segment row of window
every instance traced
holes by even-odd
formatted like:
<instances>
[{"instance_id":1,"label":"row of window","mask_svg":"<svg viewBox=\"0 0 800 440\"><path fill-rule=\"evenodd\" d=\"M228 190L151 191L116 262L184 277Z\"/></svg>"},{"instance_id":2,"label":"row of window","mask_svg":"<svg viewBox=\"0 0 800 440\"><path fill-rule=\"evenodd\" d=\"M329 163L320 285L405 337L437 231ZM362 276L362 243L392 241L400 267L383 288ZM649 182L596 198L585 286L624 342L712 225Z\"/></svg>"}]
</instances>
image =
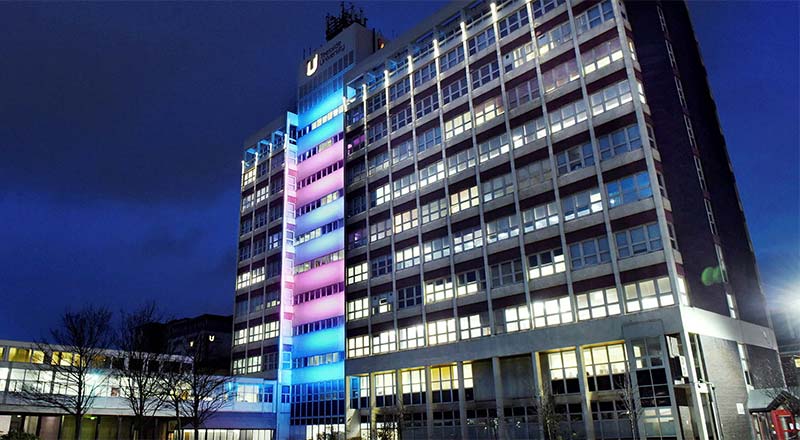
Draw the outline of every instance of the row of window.
<instances>
[{"instance_id":1,"label":"row of window","mask_svg":"<svg viewBox=\"0 0 800 440\"><path fill-rule=\"evenodd\" d=\"M234 331L234 345L241 345L247 343L252 343L268 339L277 337L279 333L279 321L272 321L251 326L247 328L239 329Z\"/></svg>"},{"instance_id":2,"label":"row of window","mask_svg":"<svg viewBox=\"0 0 800 440\"><path fill-rule=\"evenodd\" d=\"M610 0L606 1L591 8L575 18L579 35L609 20L613 20L613 9ZM572 39L571 24L567 22L556 27L555 32L551 31L538 37L537 45L541 55ZM528 14L524 7L498 22L501 38L528 24ZM468 40L468 52L472 55L494 45L495 36L493 27L489 27ZM477 88L499 76L499 64L496 60L476 69L472 72L473 88ZM459 45L440 57L440 74L464 61L463 47ZM419 87L436 77L436 63L432 62L422 66L413 73L414 85ZM388 87L389 103L398 100L410 91L410 81L408 76ZM526 43L524 48L516 48L509 59L511 67L505 70L508 71L521 64L520 57L532 59L534 55L533 43ZM466 93L465 78L452 84L443 91L443 100L445 104ZM587 73L605 65L601 60L606 51L602 50L598 53L591 52L587 53L585 65L595 65L587 69ZM380 93L366 100L367 114L371 113L386 105L385 94ZM357 107L348 118L348 125L363 119L363 111ZM394 70L392 76L405 69L406 63L404 62ZM615 53L614 60L621 58L621 52ZM617 49L620 44L617 39ZM559 75L554 73L549 76Z\"/></svg>"},{"instance_id":3,"label":"row of window","mask_svg":"<svg viewBox=\"0 0 800 440\"><path fill-rule=\"evenodd\" d=\"M495 334L510 333L571 323L580 320L596 319L621 314L624 306L625 313L632 313L676 304L676 299L668 277L645 280L624 285L620 295L614 287L576 295L574 301L568 296L552 298L495 310ZM493 331L490 325L488 312L444 319L376 333L347 338L347 358L354 358L456 342L491 335ZM684 302L686 293L684 280L679 277L678 286L679 294Z\"/></svg>"}]
</instances>

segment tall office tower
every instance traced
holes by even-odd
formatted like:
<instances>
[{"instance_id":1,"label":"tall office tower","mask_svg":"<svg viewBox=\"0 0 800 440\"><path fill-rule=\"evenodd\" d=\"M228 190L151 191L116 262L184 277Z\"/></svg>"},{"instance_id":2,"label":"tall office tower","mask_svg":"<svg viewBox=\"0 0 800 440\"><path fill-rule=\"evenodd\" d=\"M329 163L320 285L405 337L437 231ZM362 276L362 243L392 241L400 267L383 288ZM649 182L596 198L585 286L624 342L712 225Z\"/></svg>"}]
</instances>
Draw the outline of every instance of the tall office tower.
<instances>
[{"instance_id":1,"label":"tall office tower","mask_svg":"<svg viewBox=\"0 0 800 440\"><path fill-rule=\"evenodd\" d=\"M450 4L345 74L344 156L347 438L367 437L393 430L403 438L616 438L702 439L749 438L766 434L764 418L748 412L748 394L770 382L761 372L775 370L778 360L748 234L715 108L684 2L622 2L614 0L509 0Z\"/></svg>"},{"instance_id":2,"label":"tall office tower","mask_svg":"<svg viewBox=\"0 0 800 440\"><path fill-rule=\"evenodd\" d=\"M344 430L345 387L344 382L344 211L343 74L359 61L371 54L384 43L377 33L366 28L366 21L361 12L343 6L340 15L327 17L326 43L298 67L298 110L275 120L246 141L242 175L241 219L232 359L234 373L276 378L280 383L274 399L278 403L277 438L317 438L318 433Z\"/></svg>"}]
</instances>

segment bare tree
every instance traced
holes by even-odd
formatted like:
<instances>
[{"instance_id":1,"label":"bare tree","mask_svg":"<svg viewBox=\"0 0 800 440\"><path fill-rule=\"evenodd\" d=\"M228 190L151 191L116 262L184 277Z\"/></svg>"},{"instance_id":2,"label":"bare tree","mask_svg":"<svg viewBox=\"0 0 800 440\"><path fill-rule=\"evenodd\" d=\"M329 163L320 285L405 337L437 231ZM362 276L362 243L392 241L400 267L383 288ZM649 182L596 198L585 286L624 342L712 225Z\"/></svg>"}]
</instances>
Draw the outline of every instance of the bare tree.
<instances>
[{"instance_id":1,"label":"bare tree","mask_svg":"<svg viewBox=\"0 0 800 440\"><path fill-rule=\"evenodd\" d=\"M172 360L165 363L162 369L161 382L162 386L161 393L164 405L172 411L175 418L175 429L178 439L182 439L183 424L182 409L189 396L187 381L188 371L190 367L188 363Z\"/></svg>"},{"instance_id":2,"label":"bare tree","mask_svg":"<svg viewBox=\"0 0 800 440\"><path fill-rule=\"evenodd\" d=\"M37 343L37 350L43 353L50 353L51 361L49 365L45 363L38 366L44 371L53 371L53 389L40 385L36 386L24 385L17 395L24 401L60 409L75 418L75 430L73 438L77 440L81 439L83 418L88 414L101 390L107 386L108 374L100 371L108 362L107 351L113 341L112 314L107 308L88 306L76 312L65 312L58 327L51 329L49 341Z\"/></svg>"},{"instance_id":3,"label":"bare tree","mask_svg":"<svg viewBox=\"0 0 800 440\"><path fill-rule=\"evenodd\" d=\"M763 386L759 389L764 393L764 395L791 413L795 420L800 420L800 386L794 385L787 385L783 372L780 366L780 358L777 365L771 363L764 365L758 375L758 377Z\"/></svg>"},{"instance_id":4,"label":"bare tree","mask_svg":"<svg viewBox=\"0 0 800 440\"><path fill-rule=\"evenodd\" d=\"M625 414L629 422L631 430L631 434L633 438L639 438L639 434L638 423L643 413L644 409L641 404L640 394L638 388L634 386L631 377L631 373L627 362L626 361L624 374L617 380L615 386L619 400L625 410Z\"/></svg>"},{"instance_id":5,"label":"bare tree","mask_svg":"<svg viewBox=\"0 0 800 440\"><path fill-rule=\"evenodd\" d=\"M548 393L544 393L542 392L535 397L535 404L544 435L545 440L558 440L562 439L560 422L562 421L562 417L556 410L553 396Z\"/></svg>"},{"instance_id":6,"label":"bare tree","mask_svg":"<svg viewBox=\"0 0 800 440\"><path fill-rule=\"evenodd\" d=\"M165 397L167 406L174 411L176 417L178 434L182 431L182 420L186 420L191 423L195 440L199 434L199 429L221 409L229 403L228 394L224 386L230 382L230 377L213 373L214 366L209 363L209 347L202 333L186 348L184 358L188 363L184 364L179 368L171 368L164 373L162 381L162 392Z\"/></svg>"},{"instance_id":7,"label":"bare tree","mask_svg":"<svg viewBox=\"0 0 800 440\"><path fill-rule=\"evenodd\" d=\"M165 403L165 396L163 392L162 364L168 359L163 345L153 340L152 336L147 334L147 326L159 321L155 304L150 302L141 308L129 313L123 312L117 339L119 349L127 361L126 368L114 370L115 375L119 383L120 393L133 413L132 434L131 438L136 439L142 438L143 432L147 424L154 419L156 413Z\"/></svg>"}]
</instances>

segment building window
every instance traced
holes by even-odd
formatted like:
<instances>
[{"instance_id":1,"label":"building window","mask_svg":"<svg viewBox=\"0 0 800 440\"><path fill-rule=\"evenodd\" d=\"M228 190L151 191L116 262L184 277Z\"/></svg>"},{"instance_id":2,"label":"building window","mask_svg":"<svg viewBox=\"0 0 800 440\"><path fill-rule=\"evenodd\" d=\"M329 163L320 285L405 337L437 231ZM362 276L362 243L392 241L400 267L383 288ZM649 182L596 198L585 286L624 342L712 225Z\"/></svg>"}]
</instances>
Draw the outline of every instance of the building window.
<instances>
[{"instance_id":1,"label":"building window","mask_svg":"<svg viewBox=\"0 0 800 440\"><path fill-rule=\"evenodd\" d=\"M396 338L396 334L395 330L388 330L373 336L372 341L372 347L374 355L396 351L397 349Z\"/></svg>"},{"instance_id":2,"label":"building window","mask_svg":"<svg viewBox=\"0 0 800 440\"><path fill-rule=\"evenodd\" d=\"M571 103L549 112L549 116L551 132L555 133L579 123L585 121L587 118L586 106L584 100L580 99Z\"/></svg>"},{"instance_id":3,"label":"building window","mask_svg":"<svg viewBox=\"0 0 800 440\"><path fill-rule=\"evenodd\" d=\"M509 333L518 331L531 330L531 326L530 311L527 304L522 304L524 305L508 307L503 310L503 314L505 326L505 332Z\"/></svg>"},{"instance_id":4,"label":"building window","mask_svg":"<svg viewBox=\"0 0 800 440\"><path fill-rule=\"evenodd\" d=\"M388 131L387 126L385 121L378 121L369 126L367 130L367 142L372 143L377 141L385 137Z\"/></svg>"},{"instance_id":5,"label":"building window","mask_svg":"<svg viewBox=\"0 0 800 440\"><path fill-rule=\"evenodd\" d=\"M576 300L578 319L581 320L595 319L613 315L617 315L621 313L621 308L618 294L615 287L598 290L576 295Z\"/></svg>"},{"instance_id":6,"label":"building window","mask_svg":"<svg viewBox=\"0 0 800 440\"><path fill-rule=\"evenodd\" d=\"M524 232L526 233L541 229L558 224L558 212L557 203L554 201L522 211Z\"/></svg>"},{"instance_id":7,"label":"building window","mask_svg":"<svg viewBox=\"0 0 800 440\"><path fill-rule=\"evenodd\" d=\"M423 368L401 371L402 397L404 405L409 405L426 404L426 383L425 372Z\"/></svg>"},{"instance_id":8,"label":"building window","mask_svg":"<svg viewBox=\"0 0 800 440\"><path fill-rule=\"evenodd\" d=\"M617 181L606 183L606 189L609 199L609 208L613 208L619 206L648 198L652 196L652 190L650 184L649 176L648 172L644 171L634 175L628 176Z\"/></svg>"},{"instance_id":9,"label":"building window","mask_svg":"<svg viewBox=\"0 0 800 440\"><path fill-rule=\"evenodd\" d=\"M561 248L558 248L541 252L528 256L529 268L529 279L534 279L564 272L566 267L564 255Z\"/></svg>"},{"instance_id":10,"label":"building window","mask_svg":"<svg viewBox=\"0 0 800 440\"><path fill-rule=\"evenodd\" d=\"M420 348L425 346L424 324L419 324L408 327L399 329L399 349L403 350Z\"/></svg>"},{"instance_id":11,"label":"building window","mask_svg":"<svg viewBox=\"0 0 800 440\"><path fill-rule=\"evenodd\" d=\"M460 63L464 61L464 53L463 46L459 45L459 46L448 52L440 57L440 68L442 73L446 71Z\"/></svg>"},{"instance_id":12,"label":"building window","mask_svg":"<svg viewBox=\"0 0 800 440\"><path fill-rule=\"evenodd\" d=\"M518 148L523 146L536 140L544 138L546 134L546 125L544 117L539 117L511 130L511 139L514 148Z\"/></svg>"},{"instance_id":13,"label":"building window","mask_svg":"<svg viewBox=\"0 0 800 440\"><path fill-rule=\"evenodd\" d=\"M543 159L517 168L517 184L520 189L531 187L549 181L551 178L551 168L549 159Z\"/></svg>"},{"instance_id":14,"label":"building window","mask_svg":"<svg viewBox=\"0 0 800 440\"><path fill-rule=\"evenodd\" d=\"M369 114L379 109L383 108L386 104L386 97L384 93L378 93L373 96L367 99L367 113Z\"/></svg>"},{"instance_id":15,"label":"building window","mask_svg":"<svg viewBox=\"0 0 800 440\"><path fill-rule=\"evenodd\" d=\"M729 316L732 318L737 319L736 306L735 300L734 296L729 293L726 292L726 299L729 311Z\"/></svg>"},{"instance_id":16,"label":"building window","mask_svg":"<svg viewBox=\"0 0 800 440\"><path fill-rule=\"evenodd\" d=\"M548 52L572 40L572 33L570 23L568 22L558 25L548 32L541 34L537 34L537 45L539 49L539 55L543 56ZM551 0L534 0L534 5L546 2L555 3ZM564 0L559 0L561 4Z\"/></svg>"},{"instance_id":17,"label":"building window","mask_svg":"<svg viewBox=\"0 0 800 440\"><path fill-rule=\"evenodd\" d=\"M462 230L453 233L453 251L457 254L471 250L476 248L480 248L483 244L482 235L482 231L479 225Z\"/></svg>"},{"instance_id":18,"label":"building window","mask_svg":"<svg viewBox=\"0 0 800 440\"><path fill-rule=\"evenodd\" d=\"M420 249L419 245L413 245L413 246L400 250L396 251L395 259L397 264L396 269L399 270L410 268L416 266L420 264Z\"/></svg>"},{"instance_id":19,"label":"building window","mask_svg":"<svg viewBox=\"0 0 800 440\"><path fill-rule=\"evenodd\" d=\"M445 121L444 126L445 131L444 136L446 140L448 140L464 132L469 131L472 127L471 113L468 111L459 115L458 115L447 121Z\"/></svg>"},{"instance_id":20,"label":"building window","mask_svg":"<svg viewBox=\"0 0 800 440\"><path fill-rule=\"evenodd\" d=\"M407 125L412 122L413 117L412 114L412 109L409 105L397 111L391 115L391 127L392 131L395 131L406 126Z\"/></svg>"},{"instance_id":21,"label":"building window","mask_svg":"<svg viewBox=\"0 0 800 440\"><path fill-rule=\"evenodd\" d=\"M348 358L355 358L362 357L370 355L369 336L367 335L359 336L348 338L347 342Z\"/></svg>"},{"instance_id":22,"label":"building window","mask_svg":"<svg viewBox=\"0 0 800 440\"><path fill-rule=\"evenodd\" d=\"M498 23L500 37L502 38L519 29L528 24L529 20L526 8L523 7Z\"/></svg>"},{"instance_id":23,"label":"building window","mask_svg":"<svg viewBox=\"0 0 800 440\"><path fill-rule=\"evenodd\" d=\"M391 292L385 292L387 293L373 294L372 299L372 312L371 312L373 316L385 313L389 313L392 309L392 305L393 301Z\"/></svg>"},{"instance_id":24,"label":"building window","mask_svg":"<svg viewBox=\"0 0 800 440\"><path fill-rule=\"evenodd\" d=\"M456 322L455 318L450 318L427 323L427 338L428 346L432 346L442 344L453 342L456 342Z\"/></svg>"},{"instance_id":25,"label":"building window","mask_svg":"<svg viewBox=\"0 0 800 440\"><path fill-rule=\"evenodd\" d=\"M489 62L477 68L472 69L470 73L471 76L473 89L476 89L486 84L499 77L499 64L496 59L495 61Z\"/></svg>"},{"instance_id":26,"label":"building window","mask_svg":"<svg viewBox=\"0 0 800 440\"><path fill-rule=\"evenodd\" d=\"M347 206L347 214L351 216L356 215L363 212L367 210L367 205L366 198L364 194L355 194L353 195L348 195Z\"/></svg>"},{"instance_id":27,"label":"building window","mask_svg":"<svg viewBox=\"0 0 800 440\"><path fill-rule=\"evenodd\" d=\"M486 239L487 243L491 243L515 237L519 235L519 222L518 217L515 213L511 215L486 222L486 231L487 229Z\"/></svg>"},{"instance_id":28,"label":"building window","mask_svg":"<svg viewBox=\"0 0 800 440\"><path fill-rule=\"evenodd\" d=\"M410 193L416 191L417 187L416 178L416 174L412 173L407 175L403 176L392 182L394 190L393 194L396 199L402 196Z\"/></svg>"},{"instance_id":29,"label":"building window","mask_svg":"<svg viewBox=\"0 0 800 440\"><path fill-rule=\"evenodd\" d=\"M459 318L459 328L461 341L462 340L477 338L484 336L488 336L492 333L488 324L488 320L484 314L476 314Z\"/></svg>"},{"instance_id":30,"label":"building window","mask_svg":"<svg viewBox=\"0 0 800 440\"><path fill-rule=\"evenodd\" d=\"M644 310L674 305L675 301L669 279L666 276L661 278L641 281L624 285L626 311L629 313Z\"/></svg>"},{"instance_id":31,"label":"building window","mask_svg":"<svg viewBox=\"0 0 800 440\"><path fill-rule=\"evenodd\" d=\"M599 150L602 161L615 156L621 154L641 148L642 144L638 125L634 125L615 131L609 134L598 137Z\"/></svg>"},{"instance_id":32,"label":"building window","mask_svg":"<svg viewBox=\"0 0 800 440\"><path fill-rule=\"evenodd\" d=\"M573 219L585 216L602 210L602 199L600 191L598 188L591 189L562 197L562 205L564 221L569 221Z\"/></svg>"},{"instance_id":33,"label":"building window","mask_svg":"<svg viewBox=\"0 0 800 440\"><path fill-rule=\"evenodd\" d=\"M568 351L556 352L547 354L551 391L555 395L579 393L580 389L578 377L578 368L576 352L573 349Z\"/></svg>"},{"instance_id":34,"label":"building window","mask_svg":"<svg viewBox=\"0 0 800 440\"><path fill-rule=\"evenodd\" d=\"M433 403L452 402L456 402L459 400L458 395L459 384L458 383L458 370L456 365L446 365L448 366L434 367L430 367L432 397ZM467 363L464 364L465 386L466 389ZM470 367L470 379L472 378Z\"/></svg>"},{"instance_id":35,"label":"building window","mask_svg":"<svg viewBox=\"0 0 800 440\"><path fill-rule=\"evenodd\" d=\"M467 95L468 91L468 83L466 77L462 77L462 78L447 85L442 85L442 100L444 106L451 102L463 96Z\"/></svg>"},{"instance_id":36,"label":"building window","mask_svg":"<svg viewBox=\"0 0 800 440\"><path fill-rule=\"evenodd\" d=\"M372 277L376 277L392 273L393 267L392 255L388 254L377 256L378 257L373 257L370 263L371 270L370 275Z\"/></svg>"},{"instance_id":37,"label":"building window","mask_svg":"<svg viewBox=\"0 0 800 440\"><path fill-rule=\"evenodd\" d=\"M396 234L417 227L418 223L417 212L417 208L397 214L395 214L394 219L394 231Z\"/></svg>"},{"instance_id":38,"label":"building window","mask_svg":"<svg viewBox=\"0 0 800 440\"><path fill-rule=\"evenodd\" d=\"M474 148L468 148L461 151L452 156L448 157L448 175L453 176L475 166L476 162L476 157Z\"/></svg>"},{"instance_id":39,"label":"building window","mask_svg":"<svg viewBox=\"0 0 800 440\"><path fill-rule=\"evenodd\" d=\"M388 372L386 373L377 373L374 375L375 397L376 407L387 407L395 405L396 386L395 381L395 372Z\"/></svg>"},{"instance_id":40,"label":"building window","mask_svg":"<svg viewBox=\"0 0 800 440\"><path fill-rule=\"evenodd\" d=\"M431 62L417 70L413 75L414 77L414 86L418 87L426 83L437 76L436 71L436 67L435 62Z\"/></svg>"},{"instance_id":41,"label":"building window","mask_svg":"<svg viewBox=\"0 0 800 440\"><path fill-rule=\"evenodd\" d=\"M370 192L370 207L376 207L391 200L391 188L389 183L385 183L387 184L381 186Z\"/></svg>"},{"instance_id":42,"label":"building window","mask_svg":"<svg viewBox=\"0 0 800 440\"><path fill-rule=\"evenodd\" d=\"M368 175L370 176L374 175L383 170L388 169L389 165L389 156L388 152L384 151L374 155L374 156L369 159L369 168ZM364 166L363 162L359 162L362 170ZM361 176L363 176L363 170L361 172Z\"/></svg>"},{"instance_id":43,"label":"building window","mask_svg":"<svg viewBox=\"0 0 800 440\"><path fill-rule=\"evenodd\" d=\"M610 0L606 0L590 8L585 12L576 17L575 18L578 36L579 35L601 24L606 21L613 20L614 18L613 6Z\"/></svg>"},{"instance_id":44,"label":"building window","mask_svg":"<svg viewBox=\"0 0 800 440\"><path fill-rule=\"evenodd\" d=\"M611 40L604 42L581 54L584 70L584 74L588 75L590 73L600 69L610 64L623 58L620 41L618 37Z\"/></svg>"},{"instance_id":45,"label":"building window","mask_svg":"<svg viewBox=\"0 0 800 440\"><path fill-rule=\"evenodd\" d=\"M444 161L439 161L424 167L426 168L419 169L419 188L422 188L428 185L436 182L445 178L445 168Z\"/></svg>"},{"instance_id":46,"label":"building window","mask_svg":"<svg viewBox=\"0 0 800 440\"><path fill-rule=\"evenodd\" d=\"M485 291L485 277L483 269L475 269L458 273L456 276L456 290L457 296L464 296L474 294Z\"/></svg>"},{"instance_id":47,"label":"building window","mask_svg":"<svg viewBox=\"0 0 800 440\"><path fill-rule=\"evenodd\" d=\"M424 261L427 262L446 257L450 255L450 239L447 235L443 237L437 238L423 243L423 247Z\"/></svg>"},{"instance_id":48,"label":"building window","mask_svg":"<svg viewBox=\"0 0 800 440\"><path fill-rule=\"evenodd\" d=\"M422 294L420 286L417 285L408 287L397 289L398 299L398 308L401 309L418 305L422 304Z\"/></svg>"},{"instance_id":49,"label":"building window","mask_svg":"<svg viewBox=\"0 0 800 440\"><path fill-rule=\"evenodd\" d=\"M347 268L347 284L352 284L368 280L368 267L369 267L367 262L364 262Z\"/></svg>"},{"instance_id":50,"label":"building window","mask_svg":"<svg viewBox=\"0 0 800 440\"><path fill-rule=\"evenodd\" d=\"M538 328L543 327L556 325L573 322L571 302L569 296L541 301L533 301L533 317L534 327Z\"/></svg>"},{"instance_id":51,"label":"building window","mask_svg":"<svg viewBox=\"0 0 800 440\"><path fill-rule=\"evenodd\" d=\"M558 174L560 176L570 172L595 165L592 143L590 142L580 146L573 147L556 155L556 159Z\"/></svg>"},{"instance_id":52,"label":"building window","mask_svg":"<svg viewBox=\"0 0 800 440\"><path fill-rule=\"evenodd\" d=\"M378 220L374 223L370 224L370 242L374 242L385 238L391 236L392 232L392 223L390 218L382 220Z\"/></svg>"},{"instance_id":53,"label":"building window","mask_svg":"<svg viewBox=\"0 0 800 440\"><path fill-rule=\"evenodd\" d=\"M494 28L490 27L485 30L481 32L474 37L469 40L468 45L468 51L469 55L473 55L485 49L494 44L495 40Z\"/></svg>"},{"instance_id":54,"label":"building window","mask_svg":"<svg viewBox=\"0 0 800 440\"><path fill-rule=\"evenodd\" d=\"M513 194L514 188L514 180L509 172L508 173L483 182L482 185L483 201L486 202L508 195Z\"/></svg>"},{"instance_id":55,"label":"building window","mask_svg":"<svg viewBox=\"0 0 800 440\"><path fill-rule=\"evenodd\" d=\"M538 18L554 9L564 3L564 0L532 0L532 7L535 19Z\"/></svg>"},{"instance_id":56,"label":"building window","mask_svg":"<svg viewBox=\"0 0 800 440\"><path fill-rule=\"evenodd\" d=\"M407 140L397 145L392 147L392 161L394 165L401 161L405 159L413 157L413 140Z\"/></svg>"},{"instance_id":57,"label":"building window","mask_svg":"<svg viewBox=\"0 0 800 440\"><path fill-rule=\"evenodd\" d=\"M657 223L648 224L615 233L615 237L619 258L626 258L637 255L652 252L663 249L660 231Z\"/></svg>"},{"instance_id":58,"label":"building window","mask_svg":"<svg viewBox=\"0 0 800 440\"><path fill-rule=\"evenodd\" d=\"M627 368L626 361L625 349L623 344L614 344L612 345L588 348L583 348L584 369L586 373L586 379L588 391L609 391L617 389L624 389L626 379L624 375L628 373L629 368Z\"/></svg>"},{"instance_id":59,"label":"building window","mask_svg":"<svg viewBox=\"0 0 800 440\"><path fill-rule=\"evenodd\" d=\"M453 298L454 292L452 277L448 276L427 281L425 281L425 303L428 304L446 300Z\"/></svg>"},{"instance_id":60,"label":"building window","mask_svg":"<svg viewBox=\"0 0 800 440\"><path fill-rule=\"evenodd\" d=\"M629 81L625 80L623 81L590 95L590 99L592 111L592 115L596 116L606 111L613 109L631 101L632 98Z\"/></svg>"},{"instance_id":61,"label":"building window","mask_svg":"<svg viewBox=\"0 0 800 440\"><path fill-rule=\"evenodd\" d=\"M363 297L355 300L348 301L347 306L347 320L352 321L368 317L369 313L369 306L367 297Z\"/></svg>"},{"instance_id":62,"label":"building window","mask_svg":"<svg viewBox=\"0 0 800 440\"><path fill-rule=\"evenodd\" d=\"M439 101L437 93L433 93L415 102L415 112L418 119L423 117L431 113L439 108Z\"/></svg>"},{"instance_id":63,"label":"building window","mask_svg":"<svg viewBox=\"0 0 800 440\"><path fill-rule=\"evenodd\" d=\"M522 105L532 101L540 97L538 82L537 78L533 78L506 90L509 110L512 110Z\"/></svg>"},{"instance_id":64,"label":"building window","mask_svg":"<svg viewBox=\"0 0 800 440\"><path fill-rule=\"evenodd\" d=\"M475 125L477 127L504 113L503 105L501 96L497 96L497 97L484 101L478 104L475 104L473 109Z\"/></svg>"},{"instance_id":65,"label":"building window","mask_svg":"<svg viewBox=\"0 0 800 440\"><path fill-rule=\"evenodd\" d=\"M522 276L522 263L520 259L513 259L515 260L510 260L490 266L492 288L506 285L510 285L520 283L523 281Z\"/></svg>"},{"instance_id":66,"label":"building window","mask_svg":"<svg viewBox=\"0 0 800 440\"><path fill-rule=\"evenodd\" d=\"M579 71L576 59L571 59L547 71L542 73L542 82L545 93L548 93L566 84L579 78Z\"/></svg>"},{"instance_id":67,"label":"building window","mask_svg":"<svg viewBox=\"0 0 800 440\"><path fill-rule=\"evenodd\" d=\"M417 133L417 151L421 153L440 144L441 142L441 128L437 126L422 133Z\"/></svg>"},{"instance_id":68,"label":"building window","mask_svg":"<svg viewBox=\"0 0 800 440\"><path fill-rule=\"evenodd\" d=\"M710 200L704 197L704 203L706 211L708 223L711 231L713 235L718 235L718 231L716 225L715 219L712 206Z\"/></svg>"},{"instance_id":69,"label":"building window","mask_svg":"<svg viewBox=\"0 0 800 440\"><path fill-rule=\"evenodd\" d=\"M477 185L472 187L467 188L450 195L450 208L451 214L455 214L463 210L479 205L479 193Z\"/></svg>"},{"instance_id":70,"label":"building window","mask_svg":"<svg viewBox=\"0 0 800 440\"><path fill-rule=\"evenodd\" d=\"M737 346L742 369L746 385L748 389L753 389L752 381L750 371L749 365L749 361L746 349L744 345L739 343Z\"/></svg>"},{"instance_id":71,"label":"building window","mask_svg":"<svg viewBox=\"0 0 800 440\"><path fill-rule=\"evenodd\" d=\"M610 262L610 255L608 241L606 237L599 237L572 244L569 247L571 262L571 266L573 270L605 263Z\"/></svg>"},{"instance_id":72,"label":"building window","mask_svg":"<svg viewBox=\"0 0 800 440\"><path fill-rule=\"evenodd\" d=\"M406 77L401 80L397 82L389 87L389 102L393 102L406 94L410 91L410 81L408 77Z\"/></svg>"},{"instance_id":73,"label":"building window","mask_svg":"<svg viewBox=\"0 0 800 440\"><path fill-rule=\"evenodd\" d=\"M507 134L504 134L487 140L478 144L479 158L481 163L485 162L500 155L508 153L510 148L509 142L509 138Z\"/></svg>"}]
</instances>

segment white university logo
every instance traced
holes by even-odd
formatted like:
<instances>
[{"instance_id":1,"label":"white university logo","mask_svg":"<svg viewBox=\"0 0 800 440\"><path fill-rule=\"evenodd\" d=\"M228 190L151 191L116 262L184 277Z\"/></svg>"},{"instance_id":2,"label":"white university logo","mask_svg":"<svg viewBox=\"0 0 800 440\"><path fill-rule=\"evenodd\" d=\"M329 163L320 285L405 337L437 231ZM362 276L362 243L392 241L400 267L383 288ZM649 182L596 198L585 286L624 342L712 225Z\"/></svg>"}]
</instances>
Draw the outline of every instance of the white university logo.
<instances>
[{"instance_id":1,"label":"white university logo","mask_svg":"<svg viewBox=\"0 0 800 440\"><path fill-rule=\"evenodd\" d=\"M306 72L307 76L309 76L313 75L316 71L318 67L319 54L315 54L312 59L307 62L307 66Z\"/></svg>"}]
</instances>

